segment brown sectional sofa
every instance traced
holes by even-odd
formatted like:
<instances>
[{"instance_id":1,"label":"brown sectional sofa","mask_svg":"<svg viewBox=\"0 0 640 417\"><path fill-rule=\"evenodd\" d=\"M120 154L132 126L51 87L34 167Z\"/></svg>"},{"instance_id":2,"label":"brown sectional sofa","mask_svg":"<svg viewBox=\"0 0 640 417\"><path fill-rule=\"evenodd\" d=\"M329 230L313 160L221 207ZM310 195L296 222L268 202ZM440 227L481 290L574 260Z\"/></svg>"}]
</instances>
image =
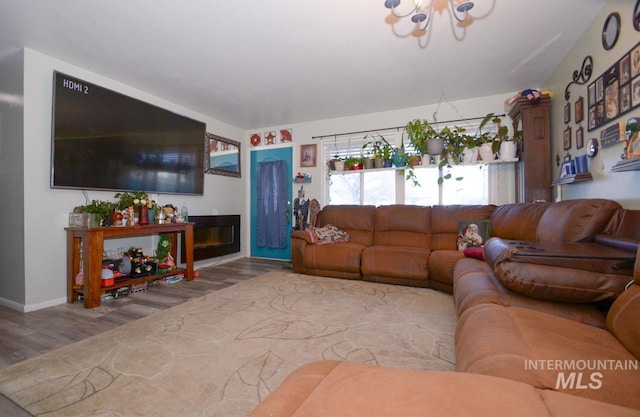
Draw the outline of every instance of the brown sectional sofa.
<instances>
[{"instance_id":1,"label":"brown sectional sofa","mask_svg":"<svg viewBox=\"0 0 640 417\"><path fill-rule=\"evenodd\" d=\"M452 292L458 313L456 336L456 367L459 372L406 371L344 362L319 362L299 368L251 416L375 415L640 415L640 369L640 261L633 262L640 254L640 211L626 210L615 202L598 198L550 203L529 203L498 206L381 206L325 206L318 218L318 226L332 224L350 233L350 242L331 245L312 245L307 232L297 231L292 234L292 262L294 272L426 287ZM487 261L467 257L456 249L459 221L491 219L492 231L484 251ZM620 258L608 259L616 250L624 255Z\"/></svg>"}]
</instances>

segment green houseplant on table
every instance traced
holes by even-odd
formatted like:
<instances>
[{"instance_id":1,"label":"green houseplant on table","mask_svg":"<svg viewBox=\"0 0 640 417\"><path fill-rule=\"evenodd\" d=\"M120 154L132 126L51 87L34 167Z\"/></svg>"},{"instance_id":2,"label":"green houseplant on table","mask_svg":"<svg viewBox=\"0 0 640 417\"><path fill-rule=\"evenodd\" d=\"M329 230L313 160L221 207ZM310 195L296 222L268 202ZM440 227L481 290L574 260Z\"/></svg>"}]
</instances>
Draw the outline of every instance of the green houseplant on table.
<instances>
[{"instance_id":1,"label":"green houseplant on table","mask_svg":"<svg viewBox=\"0 0 640 417\"><path fill-rule=\"evenodd\" d=\"M111 223L111 217L113 213L114 207L114 203L107 201L96 200L92 200L90 204L79 207L81 212L90 214L93 218L90 222L91 227L105 226L109 226Z\"/></svg>"}]
</instances>

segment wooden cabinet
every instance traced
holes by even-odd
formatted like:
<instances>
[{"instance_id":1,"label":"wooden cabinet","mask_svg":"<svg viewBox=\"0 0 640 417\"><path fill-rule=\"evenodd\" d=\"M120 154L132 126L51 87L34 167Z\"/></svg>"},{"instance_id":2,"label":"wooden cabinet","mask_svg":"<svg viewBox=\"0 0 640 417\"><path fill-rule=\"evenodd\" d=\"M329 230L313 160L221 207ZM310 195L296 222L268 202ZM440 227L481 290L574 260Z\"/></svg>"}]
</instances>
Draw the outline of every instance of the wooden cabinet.
<instances>
[{"instance_id":1,"label":"wooden cabinet","mask_svg":"<svg viewBox=\"0 0 640 417\"><path fill-rule=\"evenodd\" d=\"M85 308L92 308L100 306L100 298L102 290L109 290L150 281L179 273L185 273L187 280L193 280L193 223L154 225L127 227L65 228L67 235L67 300L70 304L78 300L79 293L83 294ZM151 234L170 233L174 235L173 241L177 243L177 235L180 231L184 233L185 251L185 257L184 262L187 268L180 268L169 273L127 279L107 288L102 288L102 278L101 273L102 267L104 239L112 238L150 235ZM76 285L75 278L80 270L80 259L82 259L83 285ZM175 259L177 245L172 245L172 253Z\"/></svg>"},{"instance_id":2,"label":"wooden cabinet","mask_svg":"<svg viewBox=\"0 0 640 417\"><path fill-rule=\"evenodd\" d=\"M552 197L551 182L552 166L550 116L550 95L542 95L540 104L532 104L526 99L522 98L517 101L509 112L515 130L522 130L522 140L519 161L516 165L516 194L517 202L551 201Z\"/></svg>"}]
</instances>

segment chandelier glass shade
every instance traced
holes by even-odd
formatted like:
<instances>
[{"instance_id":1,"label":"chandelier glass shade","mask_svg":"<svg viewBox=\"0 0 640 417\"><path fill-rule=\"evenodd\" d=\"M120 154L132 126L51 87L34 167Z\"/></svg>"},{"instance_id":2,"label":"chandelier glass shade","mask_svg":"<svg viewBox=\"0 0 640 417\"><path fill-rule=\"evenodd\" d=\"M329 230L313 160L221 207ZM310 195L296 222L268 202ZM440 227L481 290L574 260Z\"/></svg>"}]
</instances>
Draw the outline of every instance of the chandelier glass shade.
<instances>
[{"instance_id":1,"label":"chandelier glass shade","mask_svg":"<svg viewBox=\"0 0 640 417\"><path fill-rule=\"evenodd\" d=\"M413 0L414 6L411 10L405 13L399 13L397 9L401 2L401 0L385 0L385 7L389 9L394 16L401 19L411 16L411 21L416 24L421 31L426 31L430 24L433 13L435 0ZM454 0L448 0L448 1L452 16L459 22L463 22L466 18L468 11L474 7L474 3L471 1L462 1L455 4Z\"/></svg>"}]
</instances>

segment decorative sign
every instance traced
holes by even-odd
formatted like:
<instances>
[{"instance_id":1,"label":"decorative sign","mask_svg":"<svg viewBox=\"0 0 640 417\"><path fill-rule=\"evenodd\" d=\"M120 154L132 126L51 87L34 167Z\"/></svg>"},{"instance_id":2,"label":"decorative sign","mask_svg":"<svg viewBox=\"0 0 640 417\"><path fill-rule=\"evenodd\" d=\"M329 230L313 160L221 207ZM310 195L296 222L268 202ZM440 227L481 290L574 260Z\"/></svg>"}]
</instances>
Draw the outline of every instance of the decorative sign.
<instances>
[{"instance_id":1,"label":"decorative sign","mask_svg":"<svg viewBox=\"0 0 640 417\"><path fill-rule=\"evenodd\" d=\"M600 131L601 135L600 142L603 148L609 147L618 143L625 140L623 123L618 123Z\"/></svg>"}]
</instances>

